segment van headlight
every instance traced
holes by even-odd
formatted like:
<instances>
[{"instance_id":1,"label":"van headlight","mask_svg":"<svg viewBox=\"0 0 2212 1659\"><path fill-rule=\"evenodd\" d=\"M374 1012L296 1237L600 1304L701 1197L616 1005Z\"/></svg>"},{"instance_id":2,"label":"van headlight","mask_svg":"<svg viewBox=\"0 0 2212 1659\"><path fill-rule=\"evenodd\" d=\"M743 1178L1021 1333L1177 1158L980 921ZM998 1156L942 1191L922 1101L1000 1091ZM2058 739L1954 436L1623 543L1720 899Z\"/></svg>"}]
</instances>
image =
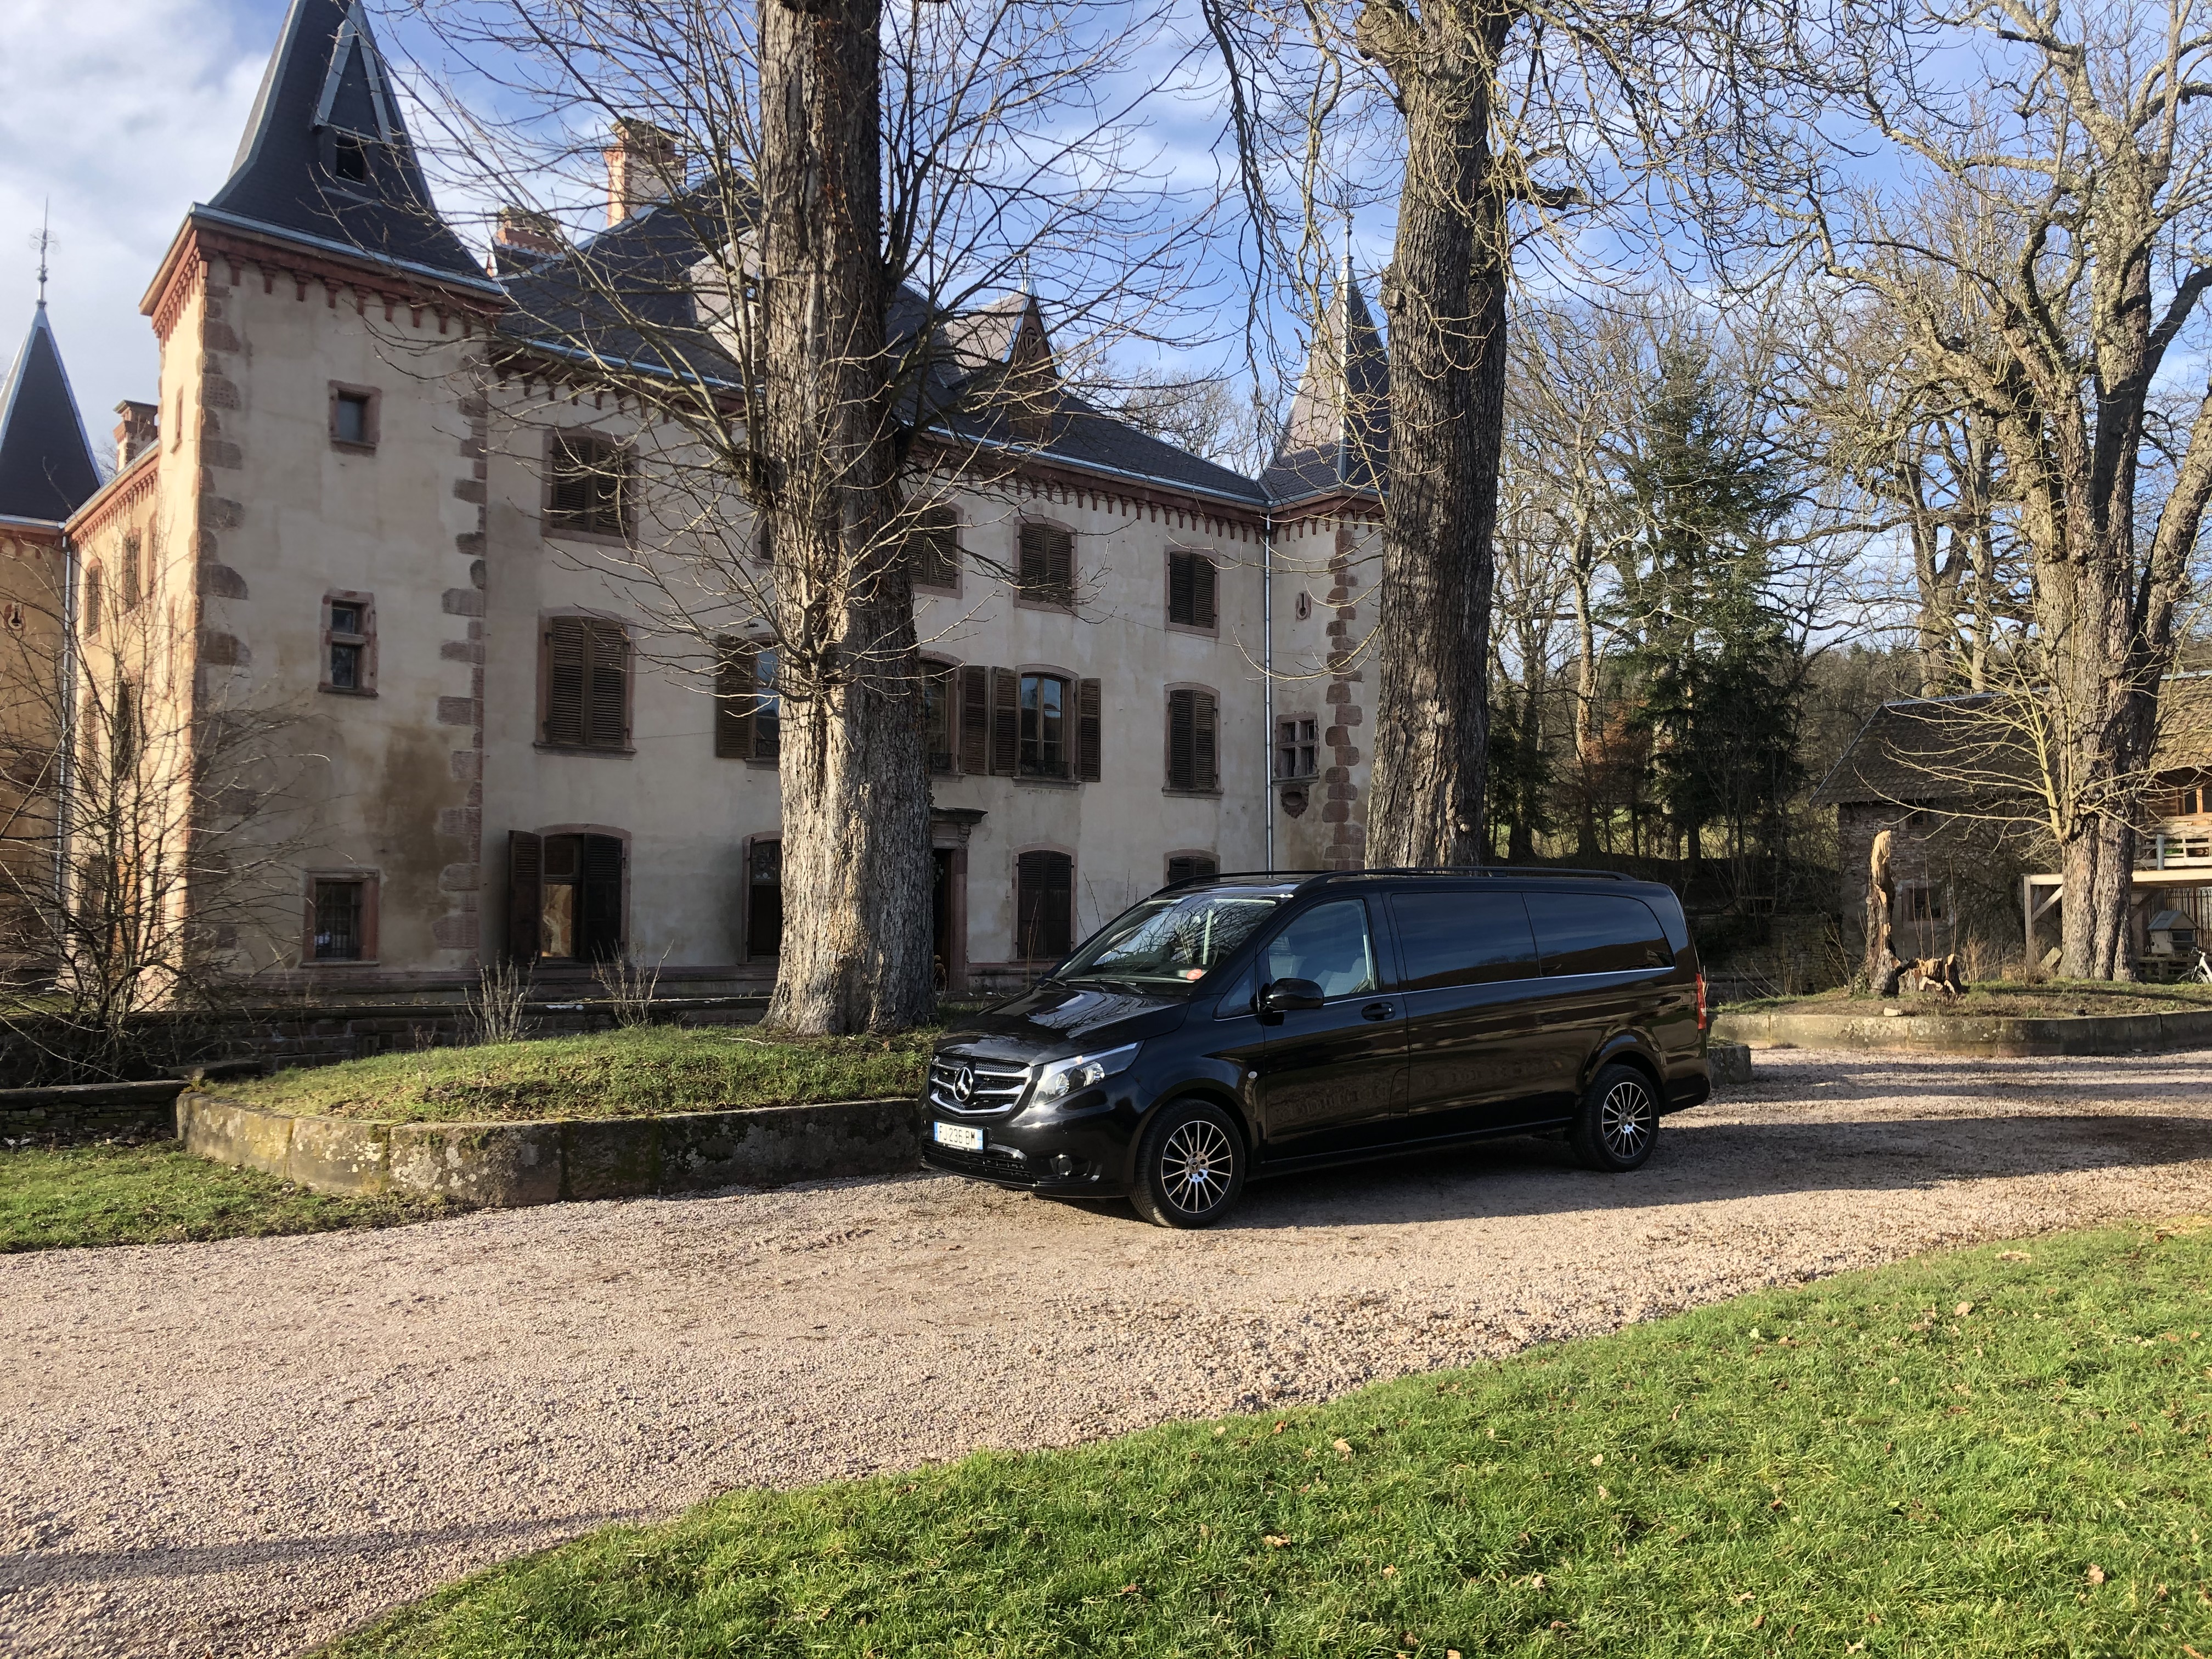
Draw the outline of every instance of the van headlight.
<instances>
[{"instance_id":1,"label":"van headlight","mask_svg":"<svg viewBox=\"0 0 2212 1659\"><path fill-rule=\"evenodd\" d=\"M1095 1085L1126 1069L1135 1059L1142 1044L1131 1043L1109 1050L1054 1061L1045 1066L1040 1073L1034 1098L1039 1104L1048 1104Z\"/></svg>"}]
</instances>

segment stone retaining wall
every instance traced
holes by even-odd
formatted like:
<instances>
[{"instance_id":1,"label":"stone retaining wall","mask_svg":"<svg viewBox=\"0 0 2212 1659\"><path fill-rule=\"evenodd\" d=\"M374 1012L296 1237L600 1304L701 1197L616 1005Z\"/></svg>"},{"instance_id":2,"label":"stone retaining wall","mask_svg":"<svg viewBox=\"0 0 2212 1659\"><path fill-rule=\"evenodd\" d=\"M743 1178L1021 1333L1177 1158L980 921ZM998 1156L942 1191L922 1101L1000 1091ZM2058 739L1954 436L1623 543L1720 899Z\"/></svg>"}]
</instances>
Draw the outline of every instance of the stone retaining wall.
<instances>
[{"instance_id":1,"label":"stone retaining wall","mask_svg":"<svg viewBox=\"0 0 2212 1659\"><path fill-rule=\"evenodd\" d=\"M920 1112L913 1097L628 1118L488 1123L379 1123L269 1111L195 1091L178 1097L175 1112L178 1137L189 1151L213 1160L258 1169L320 1191L352 1195L399 1192L445 1196L485 1207L511 1207L573 1200L606 1199L896 1172L919 1164Z\"/></svg>"},{"instance_id":2,"label":"stone retaining wall","mask_svg":"<svg viewBox=\"0 0 2212 1659\"><path fill-rule=\"evenodd\" d=\"M2212 1047L2212 1009L2167 1014L2032 1018L1936 1015L1845 1015L1783 1012L1720 1014L1712 1023L1714 1037L1752 1045L1959 1054L1987 1056L2118 1054Z\"/></svg>"},{"instance_id":3,"label":"stone retaining wall","mask_svg":"<svg viewBox=\"0 0 2212 1659\"><path fill-rule=\"evenodd\" d=\"M0 1141L74 1141L167 1132L183 1084L179 1079L155 1081L66 1085L0 1091Z\"/></svg>"}]
</instances>

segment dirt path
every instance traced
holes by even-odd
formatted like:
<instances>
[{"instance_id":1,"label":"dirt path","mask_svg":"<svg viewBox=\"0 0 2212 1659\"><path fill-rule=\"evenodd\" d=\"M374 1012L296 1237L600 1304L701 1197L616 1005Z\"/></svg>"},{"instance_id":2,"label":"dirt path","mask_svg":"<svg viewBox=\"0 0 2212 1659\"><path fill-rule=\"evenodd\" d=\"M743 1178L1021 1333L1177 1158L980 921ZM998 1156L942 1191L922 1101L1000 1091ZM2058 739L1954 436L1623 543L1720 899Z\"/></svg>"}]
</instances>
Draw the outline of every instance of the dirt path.
<instances>
[{"instance_id":1,"label":"dirt path","mask_svg":"<svg viewBox=\"0 0 2212 1659\"><path fill-rule=\"evenodd\" d=\"M1651 1166L1617 1180L1573 1170L1556 1145L1530 1142L1256 1188L1232 1225L1196 1236L937 1178L688 1200L583 1205L483 1215L388 1232L0 1257L0 1652L9 1654L286 1654L463 1571L618 1516L659 1516L734 1484L789 1484L955 1456L976 1447L1060 1444L1162 1420L1306 1398L1954 1242L2212 1208L2212 1054L2086 1061L1997 1061L1762 1054L1759 1083L1668 1122Z\"/></svg>"}]
</instances>

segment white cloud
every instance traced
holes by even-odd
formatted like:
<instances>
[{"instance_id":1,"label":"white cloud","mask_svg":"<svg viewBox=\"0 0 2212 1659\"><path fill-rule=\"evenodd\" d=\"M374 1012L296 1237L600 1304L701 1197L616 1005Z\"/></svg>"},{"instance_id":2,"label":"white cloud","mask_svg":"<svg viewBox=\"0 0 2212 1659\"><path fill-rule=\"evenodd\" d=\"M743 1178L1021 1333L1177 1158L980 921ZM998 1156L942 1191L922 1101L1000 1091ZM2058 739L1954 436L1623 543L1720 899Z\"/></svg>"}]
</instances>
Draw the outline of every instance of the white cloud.
<instances>
[{"instance_id":1,"label":"white cloud","mask_svg":"<svg viewBox=\"0 0 2212 1659\"><path fill-rule=\"evenodd\" d=\"M37 255L30 245L49 198L54 241L48 307L94 447L104 449L118 400L153 395L156 343L137 304L190 204L213 195L226 176L283 13L282 0L0 0L0 362L11 358L33 313Z\"/></svg>"}]
</instances>

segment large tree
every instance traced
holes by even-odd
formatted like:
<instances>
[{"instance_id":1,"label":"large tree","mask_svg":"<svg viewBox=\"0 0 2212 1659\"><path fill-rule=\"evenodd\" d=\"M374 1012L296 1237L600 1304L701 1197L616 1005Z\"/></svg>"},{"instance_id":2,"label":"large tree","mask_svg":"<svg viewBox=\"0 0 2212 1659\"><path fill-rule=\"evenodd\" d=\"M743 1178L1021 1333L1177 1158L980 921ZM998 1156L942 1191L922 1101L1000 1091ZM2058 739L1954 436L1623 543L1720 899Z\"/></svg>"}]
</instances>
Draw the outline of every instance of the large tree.
<instances>
[{"instance_id":1,"label":"large tree","mask_svg":"<svg viewBox=\"0 0 2212 1659\"><path fill-rule=\"evenodd\" d=\"M1905 349L1991 430L2030 568L2035 669L2022 717L2043 762L2063 877L2062 973L2075 977L2124 977L2130 969L2130 895L2142 791L2149 783L2161 688L2173 664L2178 608L2190 588L2212 485L2212 393L2201 367L2182 368L2203 337L2202 301L2212 284L2212 3L2191 0L2124 7L2052 0L1990 0L1956 9L1915 0L1845 1L1802 39L1790 79L1832 117L1844 98L1887 148L1903 185L1855 183L1852 157L1801 144L1780 152L1761 179L1777 209L1797 220L1828 276L1877 298L1902 330Z\"/></svg>"},{"instance_id":2,"label":"large tree","mask_svg":"<svg viewBox=\"0 0 2212 1659\"><path fill-rule=\"evenodd\" d=\"M1073 317L1095 351L1139 323L1157 337L1173 308L1182 232L1204 204L1160 187L1128 120L1151 88L1126 76L1125 58L1155 36L1160 15L1146 0L1099 0L1085 13L1029 0L964 0L899 10L864 0L429 0L440 42L471 68L442 88L447 164L481 192L510 202L519 307L494 355L507 386L549 386L556 400L586 392L635 420L620 465L636 472L630 544L594 563L653 627L657 665L732 704L731 678L776 702L786 923L769 1020L800 1031L893 1030L933 1011L927 781L910 564L957 494L1005 495L1057 386L1022 349L1032 301ZM607 133L645 218L603 234L592 191L580 211L573 174L594 172ZM969 551L969 561L1004 580L1014 574Z\"/></svg>"}]
</instances>

